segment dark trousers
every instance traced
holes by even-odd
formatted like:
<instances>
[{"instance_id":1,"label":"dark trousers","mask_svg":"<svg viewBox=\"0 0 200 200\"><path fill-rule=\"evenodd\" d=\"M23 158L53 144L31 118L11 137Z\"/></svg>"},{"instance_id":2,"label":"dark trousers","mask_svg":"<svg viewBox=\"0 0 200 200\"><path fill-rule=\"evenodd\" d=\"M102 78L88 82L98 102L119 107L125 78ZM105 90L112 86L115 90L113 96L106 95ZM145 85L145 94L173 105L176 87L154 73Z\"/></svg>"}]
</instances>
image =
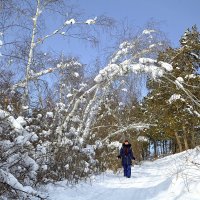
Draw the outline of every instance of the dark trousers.
<instances>
[{"instance_id":1,"label":"dark trousers","mask_svg":"<svg viewBox=\"0 0 200 200\"><path fill-rule=\"evenodd\" d=\"M124 166L123 164L124 172L124 176L130 178L131 176L131 165L129 165L125 164Z\"/></svg>"}]
</instances>

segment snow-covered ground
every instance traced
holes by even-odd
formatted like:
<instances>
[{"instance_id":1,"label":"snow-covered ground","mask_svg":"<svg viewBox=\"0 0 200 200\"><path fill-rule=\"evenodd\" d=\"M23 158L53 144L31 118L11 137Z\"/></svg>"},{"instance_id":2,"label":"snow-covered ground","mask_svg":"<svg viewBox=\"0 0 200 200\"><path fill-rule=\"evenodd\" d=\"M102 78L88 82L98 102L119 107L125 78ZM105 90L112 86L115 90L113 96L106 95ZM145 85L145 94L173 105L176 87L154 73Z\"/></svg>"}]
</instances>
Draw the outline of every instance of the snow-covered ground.
<instances>
[{"instance_id":1,"label":"snow-covered ground","mask_svg":"<svg viewBox=\"0 0 200 200\"><path fill-rule=\"evenodd\" d=\"M55 185L50 184L43 188L41 192L48 192L49 196L49 199L54 200L120 200L124 199L129 200L194 200L200 200L200 163L200 147L196 148L196 149L159 159L153 162L145 162L141 165L135 165L132 169L132 176L130 179L123 177L122 170L118 173L114 174L111 172L107 172L101 175L94 177L86 183L81 183L72 188L66 186L65 182L60 182Z\"/></svg>"}]
</instances>

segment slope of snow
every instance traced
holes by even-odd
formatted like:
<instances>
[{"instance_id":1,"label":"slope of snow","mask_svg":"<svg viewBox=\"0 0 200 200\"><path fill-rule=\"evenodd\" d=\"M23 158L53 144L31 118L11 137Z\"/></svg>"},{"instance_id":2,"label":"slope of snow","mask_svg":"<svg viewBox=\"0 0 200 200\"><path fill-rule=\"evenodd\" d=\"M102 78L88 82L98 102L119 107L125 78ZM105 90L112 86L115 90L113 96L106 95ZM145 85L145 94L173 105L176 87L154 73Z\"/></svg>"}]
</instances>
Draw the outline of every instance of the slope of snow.
<instances>
[{"instance_id":1,"label":"slope of snow","mask_svg":"<svg viewBox=\"0 0 200 200\"><path fill-rule=\"evenodd\" d=\"M42 192L48 192L50 200L118 200L124 199L129 200L200 200L200 148L196 148L196 149L159 159L153 162L149 161L145 162L141 165L135 165L132 169L132 177L129 179L123 177L122 170L115 174L111 172L107 172L99 176L94 177L86 183L82 183L73 188L67 187L65 182L59 182L56 184L49 184L42 189Z\"/></svg>"}]
</instances>

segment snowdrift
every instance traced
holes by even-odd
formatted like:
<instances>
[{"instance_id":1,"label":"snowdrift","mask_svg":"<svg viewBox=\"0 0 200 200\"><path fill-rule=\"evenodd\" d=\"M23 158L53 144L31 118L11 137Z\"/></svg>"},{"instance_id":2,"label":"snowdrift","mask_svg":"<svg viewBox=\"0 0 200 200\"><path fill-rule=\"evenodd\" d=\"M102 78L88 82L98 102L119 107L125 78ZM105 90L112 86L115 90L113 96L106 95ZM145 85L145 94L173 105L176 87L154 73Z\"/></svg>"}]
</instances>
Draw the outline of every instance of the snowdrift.
<instances>
[{"instance_id":1,"label":"snowdrift","mask_svg":"<svg viewBox=\"0 0 200 200\"><path fill-rule=\"evenodd\" d=\"M92 200L120 200L124 198L127 200L188 200L200 200L200 147L196 147L195 149L186 151L181 153L165 157L152 162L150 161L143 162L142 165L135 165L132 169L132 176L130 179L124 178L121 169L117 175L109 171L99 176L92 177L87 183L82 183L72 188L66 186L66 182L59 182L54 185L49 183L47 186L40 188L41 191L49 193L49 199L54 200Z\"/></svg>"}]
</instances>

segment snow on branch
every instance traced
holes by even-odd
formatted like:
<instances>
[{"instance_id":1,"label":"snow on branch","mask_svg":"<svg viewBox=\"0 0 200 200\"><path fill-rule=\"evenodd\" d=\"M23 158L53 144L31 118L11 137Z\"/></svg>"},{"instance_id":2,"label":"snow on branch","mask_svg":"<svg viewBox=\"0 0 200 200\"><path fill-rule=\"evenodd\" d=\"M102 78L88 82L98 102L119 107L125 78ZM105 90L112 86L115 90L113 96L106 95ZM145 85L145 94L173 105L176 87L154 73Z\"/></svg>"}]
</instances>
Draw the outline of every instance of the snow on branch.
<instances>
[{"instance_id":1,"label":"snow on branch","mask_svg":"<svg viewBox=\"0 0 200 200\"><path fill-rule=\"evenodd\" d=\"M192 94L188 89L186 89L180 81L179 79L179 82L176 78L176 80L172 80L172 79L164 75L163 77L170 82L174 84L185 93L190 100L196 105L200 108L200 103L198 102L200 102L198 98L197 100L197 97Z\"/></svg>"},{"instance_id":2,"label":"snow on branch","mask_svg":"<svg viewBox=\"0 0 200 200\"><path fill-rule=\"evenodd\" d=\"M40 77L47 74L54 72L56 70L67 68L68 68L74 65L82 65L79 62L75 61L71 61L71 62L63 64L59 64L55 67L53 68L46 69L37 73L36 73L29 75L29 81L34 80L35 80ZM27 80L22 80L24 81L21 81L18 83L12 86L12 90L17 89L15 88L23 87L21 88L25 87L26 81Z\"/></svg>"},{"instance_id":3,"label":"snow on branch","mask_svg":"<svg viewBox=\"0 0 200 200\"><path fill-rule=\"evenodd\" d=\"M84 22L89 25L94 24L96 23L97 17L93 18L95 19L89 19Z\"/></svg>"},{"instance_id":4,"label":"snow on branch","mask_svg":"<svg viewBox=\"0 0 200 200\"><path fill-rule=\"evenodd\" d=\"M150 54L158 52L160 50L162 50L165 45L159 38L159 32L158 32L154 30L144 30L141 34L137 35L133 40L127 41L122 42L119 46L118 50L112 55L110 63L117 63L121 62L122 59L126 59L129 58L133 61L135 61L141 57L145 57L149 55Z\"/></svg>"},{"instance_id":5,"label":"snow on branch","mask_svg":"<svg viewBox=\"0 0 200 200\"><path fill-rule=\"evenodd\" d=\"M98 75L94 78L94 81L97 83L101 83L108 79L110 80L114 80L114 78L118 76L122 76L130 72L136 73L141 72L143 72L151 74L153 78L160 77L161 75L162 77L166 70L167 71L171 71L173 68L170 64L163 62L155 60L148 58L140 58L138 63L132 63L132 61L131 59L127 60L124 61L119 64L108 64L104 69L100 70Z\"/></svg>"},{"instance_id":6,"label":"snow on branch","mask_svg":"<svg viewBox=\"0 0 200 200\"><path fill-rule=\"evenodd\" d=\"M5 138L0 141L1 154L0 173L0 182L14 191L23 194L30 196L31 195L36 197L40 199L45 199L46 197L43 198L37 191L32 188L28 182L29 178L31 179L35 179L39 166L35 160L29 156L29 153L26 145L30 144L38 140L38 136L33 132L29 132L22 127L22 117L16 119L8 112L0 109L0 121L7 126L3 126L3 134L10 134L12 138L10 139ZM18 178L18 177L21 172L22 166L28 171L23 173L24 175L27 173L27 178L25 182L26 186L22 185ZM9 127L8 129L5 127ZM20 179L22 182L24 181Z\"/></svg>"},{"instance_id":7,"label":"snow on branch","mask_svg":"<svg viewBox=\"0 0 200 200\"><path fill-rule=\"evenodd\" d=\"M40 37L36 43L37 44L44 42L44 40L45 40L57 34L66 35L66 33L70 30L71 26L70 25L80 24L78 25L85 24L92 25L96 23L97 17L93 18L95 19L89 19L84 22L78 22L73 18L66 20L63 25L62 25L58 28L53 31L52 33L48 34L45 36L41 38ZM65 32L64 28L67 27L67 29Z\"/></svg>"},{"instance_id":8,"label":"snow on branch","mask_svg":"<svg viewBox=\"0 0 200 200\"><path fill-rule=\"evenodd\" d=\"M98 89L98 85L97 84L87 90L81 95L80 96L74 103L73 105L72 103L72 107L71 110L70 110L68 115L65 119L63 124L62 127L63 128L65 129L67 127L70 120L71 118L72 120L72 118L79 107L80 104L83 98L84 98L93 92L94 92Z\"/></svg>"},{"instance_id":9,"label":"snow on branch","mask_svg":"<svg viewBox=\"0 0 200 200\"><path fill-rule=\"evenodd\" d=\"M27 189L20 183L18 181L12 174L1 169L0 170L0 181L1 183L5 183L12 187L14 189L27 192ZM33 190L32 190L32 192L37 192Z\"/></svg>"},{"instance_id":10,"label":"snow on branch","mask_svg":"<svg viewBox=\"0 0 200 200\"><path fill-rule=\"evenodd\" d=\"M169 99L168 101L170 105L171 104L173 103L173 102L178 100L185 101L181 96L180 94L173 94Z\"/></svg>"},{"instance_id":11,"label":"snow on branch","mask_svg":"<svg viewBox=\"0 0 200 200\"><path fill-rule=\"evenodd\" d=\"M89 132L89 128L93 119L95 112L93 112L95 111L91 112L92 106L97 107L98 103L95 104L97 105L93 105L97 100L97 98L98 88L97 88L94 94L92 99L91 99L86 107L85 111L84 112L82 122L79 127L79 132L81 132L84 125L86 126L84 132L83 130L83 135L84 137L87 136L88 132Z\"/></svg>"},{"instance_id":12,"label":"snow on branch","mask_svg":"<svg viewBox=\"0 0 200 200\"><path fill-rule=\"evenodd\" d=\"M135 123L137 124L130 124L130 125L119 130L115 132L111 133L105 138L101 141L104 142L110 138L117 135L125 132L131 130L135 129L136 130L140 130L147 129L151 126L157 126L153 124Z\"/></svg>"},{"instance_id":13,"label":"snow on branch","mask_svg":"<svg viewBox=\"0 0 200 200\"><path fill-rule=\"evenodd\" d=\"M74 23L76 23L75 19L71 18L73 19L67 20L65 21L64 25L76 24Z\"/></svg>"},{"instance_id":14,"label":"snow on branch","mask_svg":"<svg viewBox=\"0 0 200 200\"><path fill-rule=\"evenodd\" d=\"M154 30L146 29L144 30L143 30L142 34L147 35L152 34L150 33L155 33L157 31Z\"/></svg>"},{"instance_id":15,"label":"snow on branch","mask_svg":"<svg viewBox=\"0 0 200 200\"><path fill-rule=\"evenodd\" d=\"M68 32L70 28L69 24L70 25L72 25L76 23L75 19L69 19L71 20L66 20L63 25L62 25L58 28L53 31L52 33L48 34L45 36L41 38L39 38L37 42L35 43L37 44L41 44L39 43L45 42L43 41L59 33L62 35L64 35L67 33L63 31L62 30L67 26L69 26L67 30Z\"/></svg>"},{"instance_id":16,"label":"snow on branch","mask_svg":"<svg viewBox=\"0 0 200 200\"><path fill-rule=\"evenodd\" d=\"M35 190L30 186L24 186L10 173L1 169L0 170L0 183L6 184L8 185L14 190L22 192L36 197L40 199L45 199L47 198L42 196L44 195L39 195L37 191Z\"/></svg>"},{"instance_id":17,"label":"snow on branch","mask_svg":"<svg viewBox=\"0 0 200 200\"><path fill-rule=\"evenodd\" d=\"M109 63L104 69L100 70L99 74L95 77L94 81L97 83L101 83L107 80L112 80L116 77L125 75L131 72L135 73L142 72L151 74L153 78L159 77L163 75L167 71L169 72L173 70L173 68L171 64L161 61L153 60L155 59L145 58L147 56L158 51L164 44L156 38L157 31L153 30L145 30L131 41L125 41L120 44L118 50L113 54ZM145 36L150 34L151 38Z\"/></svg>"}]
</instances>

